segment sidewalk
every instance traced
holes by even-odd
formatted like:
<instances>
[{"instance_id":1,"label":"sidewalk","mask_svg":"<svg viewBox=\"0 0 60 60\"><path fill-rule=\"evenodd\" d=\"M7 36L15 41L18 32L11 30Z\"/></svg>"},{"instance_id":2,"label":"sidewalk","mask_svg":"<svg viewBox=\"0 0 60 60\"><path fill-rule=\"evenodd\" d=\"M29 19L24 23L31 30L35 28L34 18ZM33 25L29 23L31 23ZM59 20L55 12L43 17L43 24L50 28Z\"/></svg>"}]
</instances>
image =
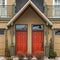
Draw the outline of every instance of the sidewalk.
<instances>
[{"instance_id":1,"label":"sidewalk","mask_svg":"<svg viewBox=\"0 0 60 60\"><path fill-rule=\"evenodd\" d=\"M49 59L46 57L44 57L44 60L60 60L60 57L56 57L55 59ZM7 60L5 57L0 57L0 60ZM15 57L13 60L19 60L19 59ZM7 59L9 60L11 59ZM35 60L34 58L33 60ZM26 59L25 58L25 60L26 60Z\"/></svg>"},{"instance_id":2,"label":"sidewalk","mask_svg":"<svg viewBox=\"0 0 60 60\"><path fill-rule=\"evenodd\" d=\"M46 57L45 56L44 60L60 60L60 57L56 57L55 59L49 59Z\"/></svg>"}]
</instances>

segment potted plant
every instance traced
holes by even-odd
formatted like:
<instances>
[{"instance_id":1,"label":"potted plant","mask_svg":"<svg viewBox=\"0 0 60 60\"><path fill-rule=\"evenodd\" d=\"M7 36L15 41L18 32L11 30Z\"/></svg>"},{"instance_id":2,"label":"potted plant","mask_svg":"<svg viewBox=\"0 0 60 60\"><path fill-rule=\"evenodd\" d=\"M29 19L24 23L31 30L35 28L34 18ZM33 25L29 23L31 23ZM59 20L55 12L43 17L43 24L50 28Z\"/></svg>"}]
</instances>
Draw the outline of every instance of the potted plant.
<instances>
[{"instance_id":1,"label":"potted plant","mask_svg":"<svg viewBox=\"0 0 60 60\"><path fill-rule=\"evenodd\" d=\"M55 58L57 55L55 51L54 50L52 39L50 40L49 49L49 57L47 58L54 59L55 59Z\"/></svg>"},{"instance_id":2,"label":"potted plant","mask_svg":"<svg viewBox=\"0 0 60 60\"><path fill-rule=\"evenodd\" d=\"M40 51L36 53L36 56L37 60L44 60L44 52L42 51Z\"/></svg>"},{"instance_id":3,"label":"potted plant","mask_svg":"<svg viewBox=\"0 0 60 60\"><path fill-rule=\"evenodd\" d=\"M18 52L17 56L19 57L19 60L23 60L24 56L25 55L21 52Z\"/></svg>"},{"instance_id":4,"label":"potted plant","mask_svg":"<svg viewBox=\"0 0 60 60\"><path fill-rule=\"evenodd\" d=\"M31 60L33 56L31 53L27 53L26 56L28 59L29 60Z\"/></svg>"},{"instance_id":5,"label":"potted plant","mask_svg":"<svg viewBox=\"0 0 60 60\"><path fill-rule=\"evenodd\" d=\"M49 54L49 58L55 59L56 55L57 56L56 52L52 52L50 53Z\"/></svg>"},{"instance_id":6,"label":"potted plant","mask_svg":"<svg viewBox=\"0 0 60 60\"><path fill-rule=\"evenodd\" d=\"M5 54L6 60L12 59L9 57L11 57L10 55L10 51L8 47L6 48L5 49Z\"/></svg>"}]
</instances>

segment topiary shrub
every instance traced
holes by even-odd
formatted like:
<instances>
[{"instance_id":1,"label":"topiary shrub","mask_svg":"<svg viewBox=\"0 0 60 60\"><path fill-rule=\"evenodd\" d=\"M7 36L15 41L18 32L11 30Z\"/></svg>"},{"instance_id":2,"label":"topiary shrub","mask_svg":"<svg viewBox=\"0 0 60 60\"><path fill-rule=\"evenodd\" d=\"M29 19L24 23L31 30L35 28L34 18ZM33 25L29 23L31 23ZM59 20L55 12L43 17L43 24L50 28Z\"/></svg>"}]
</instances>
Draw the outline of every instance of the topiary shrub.
<instances>
[{"instance_id":1,"label":"topiary shrub","mask_svg":"<svg viewBox=\"0 0 60 60\"><path fill-rule=\"evenodd\" d=\"M52 39L50 40L49 49L49 57L47 58L55 58L57 55L55 51L54 50Z\"/></svg>"},{"instance_id":2,"label":"topiary shrub","mask_svg":"<svg viewBox=\"0 0 60 60\"><path fill-rule=\"evenodd\" d=\"M49 58L55 58L57 56L56 52L51 52L53 53L49 53Z\"/></svg>"}]
</instances>

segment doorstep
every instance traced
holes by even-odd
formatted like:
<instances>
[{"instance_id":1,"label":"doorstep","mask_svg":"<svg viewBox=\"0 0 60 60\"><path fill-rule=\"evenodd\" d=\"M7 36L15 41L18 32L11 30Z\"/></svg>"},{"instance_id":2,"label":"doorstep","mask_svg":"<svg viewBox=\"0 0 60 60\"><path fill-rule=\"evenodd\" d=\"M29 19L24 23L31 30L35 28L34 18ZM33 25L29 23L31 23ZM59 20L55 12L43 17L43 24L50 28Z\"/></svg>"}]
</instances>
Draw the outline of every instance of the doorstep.
<instances>
[{"instance_id":1,"label":"doorstep","mask_svg":"<svg viewBox=\"0 0 60 60\"><path fill-rule=\"evenodd\" d=\"M9 59L13 58L13 60L18 60L20 58L16 57L8 57L10 58L6 57L8 58L2 57L0 57L0 60L11 60ZM60 60L60 57L56 57L55 59L49 59L46 57L44 57L44 60ZM33 60L37 60L35 56ZM26 60L26 58L24 59Z\"/></svg>"},{"instance_id":2,"label":"doorstep","mask_svg":"<svg viewBox=\"0 0 60 60\"><path fill-rule=\"evenodd\" d=\"M55 59L49 59L46 57L44 57L44 60L60 60L60 57L56 57Z\"/></svg>"}]
</instances>

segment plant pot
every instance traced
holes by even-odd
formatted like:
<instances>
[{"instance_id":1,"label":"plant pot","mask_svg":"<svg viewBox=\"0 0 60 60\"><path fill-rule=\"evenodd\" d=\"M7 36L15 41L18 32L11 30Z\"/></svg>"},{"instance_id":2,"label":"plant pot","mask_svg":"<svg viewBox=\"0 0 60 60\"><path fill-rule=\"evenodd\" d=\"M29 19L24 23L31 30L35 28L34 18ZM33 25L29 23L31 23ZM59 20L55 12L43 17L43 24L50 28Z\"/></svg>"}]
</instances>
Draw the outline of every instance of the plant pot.
<instances>
[{"instance_id":1,"label":"plant pot","mask_svg":"<svg viewBox=\"0 0 60 60\"><path fill-rule=\"evenodd\" d=\"M31 60L33 56L31 55L33 54L27 53L26 56L28 59L29 60Z\"/></svg>"},{"instance_id":2,"label":"plant pot","mask_svg":"<svg viewBox=\"0 0 60 60\"><path fill-rule=\"evenodd\" d=\"M56 60L54 58L50 58L49 60Z\"/></svg>"}]
</instances>

